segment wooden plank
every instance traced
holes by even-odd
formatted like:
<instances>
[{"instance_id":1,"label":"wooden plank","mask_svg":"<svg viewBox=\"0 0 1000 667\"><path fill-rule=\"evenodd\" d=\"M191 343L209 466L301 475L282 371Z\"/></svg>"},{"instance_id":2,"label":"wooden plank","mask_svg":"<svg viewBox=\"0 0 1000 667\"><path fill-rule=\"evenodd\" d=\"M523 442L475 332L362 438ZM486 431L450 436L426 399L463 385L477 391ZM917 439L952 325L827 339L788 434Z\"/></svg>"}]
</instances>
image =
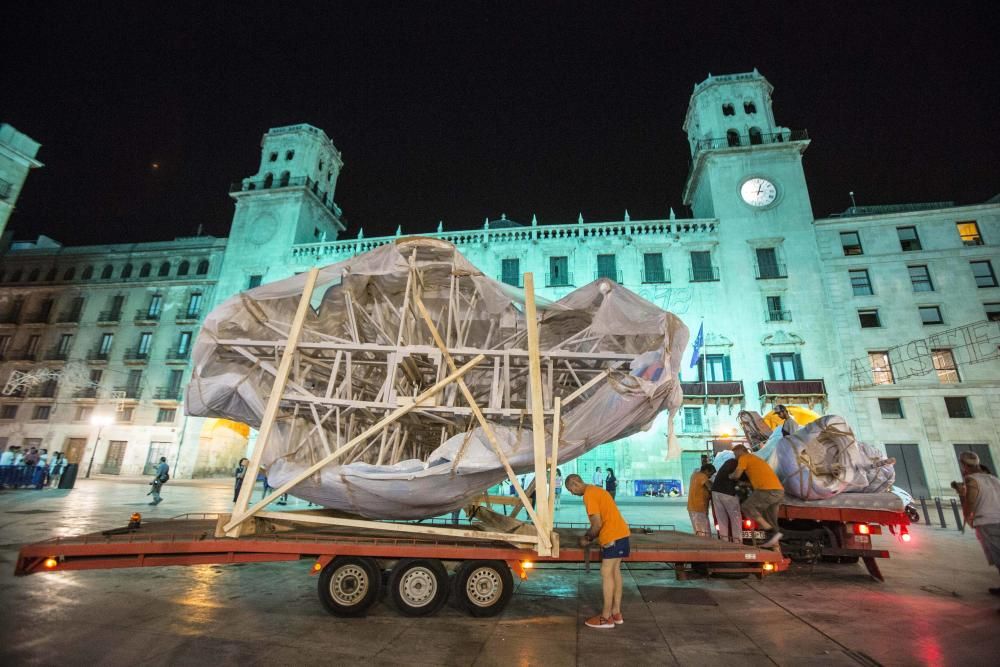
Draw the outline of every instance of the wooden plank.
<instances>
[{"instance_id":1,"label":"wooden plank","mask_svg":"<svg viewBox=\"0 0 1000 667\"><path fill-rule=\"evenodd\" d=\"M554 409L551 440L551 453L549 465L550 470L549 487L550 528L554 528L555 501L555 492L556 472L558 464L558 459L559 441L561 434L561 398L556 397L554 403Z\"/></svg>"},{"instance_id":2,"label":"wooden plank","mask_svg":"<svg viewBox=\"0 0 1000 667\"><path fill-rule=\"evenodd\" d=\"M255 479L260 466L264 450L272 432L280 407L281 400L291 368L296 348L307 314L310 310L310 302L317 281L319 270L313 267L307 274L301 297L290 329L288 333L288 338L262 418L261 427L248 468L248 473ZM245 514L255 485L251 483L242 485L234 507L234 514ZM226 528L234 532L231 537L239 537L239 523Z\"/></svg>"},{"instance_id":3,"label":"wooden plank","mask_svg":"<svg viewBox=\"0 0 1000 667\"><path fill-rule=\"evenodd\" d=\"M538 531L545 531L546 542L552 526L547 523L549 518L548 503L549 497L545 465L545 434L544 403L539 342L539 334L534 291L533 274L529 272L524 275L525 315L528 345L529 372L531 392L532 434L533 438L536 488L536 499L535 512L542 521Z\"/></svg>"}]
</instances>

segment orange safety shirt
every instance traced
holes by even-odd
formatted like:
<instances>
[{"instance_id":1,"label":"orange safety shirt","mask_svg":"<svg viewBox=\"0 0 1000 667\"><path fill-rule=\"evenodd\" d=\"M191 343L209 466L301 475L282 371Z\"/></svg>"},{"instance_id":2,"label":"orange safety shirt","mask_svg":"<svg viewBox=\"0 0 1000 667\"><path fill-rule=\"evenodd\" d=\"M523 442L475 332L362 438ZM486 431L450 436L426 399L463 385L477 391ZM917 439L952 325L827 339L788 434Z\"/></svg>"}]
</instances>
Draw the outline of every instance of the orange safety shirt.
<instances>
[{"instance_id":1,"label":"orange safety shirt","mask_svg":"<svg viewBox=\"0 0 1000 667\"><path fill-rule=\"evenodd\" d=\"M584 506L588 517L596 514L601 517L602 525L597 538L600 545L607 545L619 539L630 536L630 531L628 525L621 515L612 497L605 489L592 485L586 485L583 497Z\"/></svg>"},{"instance_id":2,"label":"orange safety shirt","mask_svg":"<svg viewBox=\"0 0 1000 667\"><path fill-rule=\"evenodd\" d=\"M766 461L752 454L746 454L739 459L738 464L734 473L737 477L745 472L754 490L784 490L783 485L774 471Z\"/></svg>"},{"instance_id":3,"label":"orange safety shirt","mask_svg":"<svg viewBox=\"0 0 1000 667\"><path fill-rule=\"evenodd\" d=\"M709 478L706 474L700 471L695 471L691 478L689 483L687 509L695 512L706 512L710 501L710 492L707 486Z\"/></svg>"}]
</instances>

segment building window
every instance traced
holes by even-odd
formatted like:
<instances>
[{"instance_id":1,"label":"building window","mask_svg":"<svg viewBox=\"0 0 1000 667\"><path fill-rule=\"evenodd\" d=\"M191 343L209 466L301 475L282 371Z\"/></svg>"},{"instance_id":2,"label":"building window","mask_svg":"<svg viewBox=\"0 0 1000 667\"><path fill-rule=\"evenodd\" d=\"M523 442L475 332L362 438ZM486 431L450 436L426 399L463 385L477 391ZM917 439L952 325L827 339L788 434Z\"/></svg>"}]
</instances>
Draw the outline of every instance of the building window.
<instances>
[{"instance_id":1,"label":"building window","mask_svg":"<svg viewBox=\"0 0 1000 667\"><path fill-rule=\"evenodd\" d=\"M75 267L70 267L66 269L63 275L63 280L68 281L72 280L75 276Z\"/></svg>"},{"instance_id":2,"label":"building window","mask_svg":"<svg viewBox=\"0 0 1000 667\"><path fill-rule=\"evenodd\" d=\"M278 153L276 152L271 152L269 156L269 162L273 162L277 161L278 157Z\"/></svg>"},{"instance_id":3,"label":"building window","mask_svg":"<svg viewBox=\"0 0 1000 667\"><path fill-rule=\"evenodd\" d=\"M142 332L140 335L137 352L144 357L148 356L151 348L152 332Z\"/></svg>"},{"instance_id":4,"label":"building window","mask_svg":"<svg viewBox=\"0 0 1000 667\"><path fill-rule=\"evenodd\" d=\"M89 421L92 414L93 410L92 406L77 406L75 413L74 421L80 422Z\"/></svg>"},{"instance_id":5,"label":"building window","mask_svg":"<svg viewBox=\"0 0 1000 667\"><path fill-rule=\"evenodd\" d=\"M105 265L102 271L101 275L101 279L111 279L113 272L113 267L109 264L110 265Z\"/></svg>"},{"instance_id":6,"label":"building window","mask_svg":"<svg viewBox=\"0 0 1000 667\"><path fill-rule=\"evenodd\" d=\"M32 415L32 420L39 421L44 421L48 420L51 412L51 406L45 405L39 405L34 407Z\"/></svg>"},{"instance_id":7,"label":"building window","mask_svg":"<svg viewBox=\"0 0 1000 667\"><path fill-rule=\"evenodd\" d=\"M857 269L855 270L849 270L849 276L854 296L862 296L873 295L873 290L868 271L867 269Z\"/></svg>"},{"instance_id":8,"label":"building window","mask_svg":"<svg viewBox=\"0 0 1000 667\"><path fill-rule=\"evenodd\" d=\"M257 287L261 285L262 279L262 274L254 274L249 277L248 285L248 289L252 289Z\"/></svg>"},{"instance_id":9,"label":"building window","mask_svg":"<svg viewBox=\"0 0 1000 667\"><path fill-rule=\"evenodd\" d=\"M263 185L263 189L268 189L272 187L273 183L274 177L272 173L267 173L264 180Z\"/></svg>"},{"instance_id":10,"label":"building window","mask_svg":"<svg viewBox=\"0 0 1000 667\"><path fill-rule=\"evenodd\" d=\"M120 274L120 278L125 279L131 277L133 270L132 264L128 263L122 267Z\"/></svg>"},{"instance_id":11,"label":"building window","mask_svg":"<svg viewBox=\"0 0 1000 667\"><path fill-rule=\"evenodd\" d=\"M67 355L69 351L71 344L73 336L72 334L61 334L57 347L57 353L63 357Z\"/></svg>"},{"instance_id":12,"label":"building window","mask_svg":"<svg viewBox=\"0 0 1000 667\"><path fill-rule=\"evenodd\" d=\"M773 353L768 355L769 380L787 381L804 379L801 362L801 355L792 353Z\"/></svg>"},{"instance_id":13,"label":"building window","mask_svg":"<svg viewBox=\"0 0 1000 667\"><path fill-rule=\"evenodd\" d=\"M684 421L683 428L684 432L703 432L702 409L695 407L684 407Z\"/></svg>"},{"instance_id":14,"label":"building window","mask_svg":"<svg viewBox=\"0 0 1000 667\"><path fill-rule=\"evenodd\" d=\"M17 413L18 409L18 405L7 404L7 405L0 406L0 419L5 420L12 420L16 418Z\"/></svg>"},{"instance_id":15,"label":"building window","mask_svg":"<svg viewBox=\"0 0 1000 667\"><path fill-rule=\"evenodd\" d=\"M113 333L104 333L101 338L98 350L98 353L103 356L107 356L110 352L113 343L114 335Z\"/></svg>"},{"instance_id":16,"label":"building window","mask_svg":"<svg viewBox=\"0 0 1000 667\"><path fill-rule=\"evenodd\" d=\"M87 280L92 278L94 269L93 270L93 266L88 265L83 269L81 277L82 279Z\"/></svg>"},{"instance_id":17,"label":"building window","mask_svg":"<svg viewBox=\"0 0 1000 667\"><path fill-rule=\"evenodd\" d=\"M180 263L178 267L177 274L179 276L184 276L188 275L190 267L190 263L185 260Z\"/></svg>"},{"instance_id":18,"label":"building window","mask_svg":"<svg viewBox=\"0 0 1000 667\"><path fill-rule=\"evenodd\" d=\"M864 309L858 311L859 320L861 328L876 328L881 326L878 309Z\"/></svg>"},{"instance_id":19,"label":"building window","mask_svg":"<svg viewBox=\"0 0 1000 667\"><path fill-rule=\"evenodd\" d=\"M174 422L176 415L176 409L168 408L159 408L157 416L156 423L170 423Z\"/></svg>"},{"instance_id":20,"label":"building window","mask_svg":"<svg viewBox=\"0 0 1000 667\"><path fill-rule=\"evenodd\" d=\"M879 398L878 401L881 414L884 419L903 419L904 416L902 408L901 399L897 398Z\"/></svg>"},{"instance_id":21,"label":"building window","mask_svg":"<svg viewBox=\"0 0 1000 667\"><path fill-rule=\"evenodd\" d=\"M175 396L179 394L181 390L181 384L183 376L183 371L174 369L171 370L168 382L168 387L172 396Z\"/></svg>"},{"instance_id":22,"label":"building window","mask_svg":"<svg viewBox=\"0 0 1000 667\"><path fill-rule=\"evenodd\" d=\"M756 248L757 272L758 279L765 279L782 278L787 277L783 266L778 263L776 248L771 247L767 248Z\"/></svg>"},{"instance_id":23,"label":"building window","mask_svg":"<svg viewBox=\"0 0 1000 667\"><path fill-rule=\"evenodd\" d=\"M150 319L157 319L161 313L162 305L162 294L153 294L150 298L150 302L148 307L146 316Z\"/></svg>"},{"instance_id":24,"label":"building window","mask_svg":"<svg viewBox=\"0 0 1000 667\"><path fill-rule=\"evenodd\" d=\"M727 382L731 381L731 363L728 355L716 354L704 355L704 365L699 365L698 372L698 381L721 382Z\"/></svg>"},{"instance_id":25,"label":"building window","mask_svg":"<svg viewBox=\"0 0 1000 667\"><path fill-rule=\"evenodd\" d=\"M981 288L996 287L997 283L996 277L991 262L988 260L970 261L977 287Z\"/></svg>"},{"instance_id":26,"label":"building window","mask_svg":"<svg viewBox=\"0 0 1000 667\"><path fill-rule=\"evenodd\" d=\"M761 130L756 127L750 127L748 133L749 137L749 141L751 145L759 145L763 142Z\"/></svg>"},{"instance_id":27,"label":"building window","mask_svg":"<svg viewBox=\"0 0 1000 667\"><path fill-rule=\"evenodd\" d=\"M938 376L939 382L948 384L957 383L961 381L952 351L946 348L944 349L931 349L932 354L933 364Z\"/></svg>"},{"instance_id":28,"label":"building window","mask_svg":"<svg viewBox=\"0 0 1000 667\"><path fill-rule=\"evenodd\" d=\"M670 281L665 272L662 253L645 253L643 256L643 268L642 283L666 283Z\"/></svg>"},{"instance_id":29,"label":"building window","mask_svg":"<svg viewBox=\"0 0 1000 667\"><path fill-rule=\"evenodd\" d=\"M186 313L186 317L189 319L197 319L200 314L201 307L203 300L203 295L199 292L195 292L190 295Z\"/></svg>"},{"instance_id":30,"label":"building window","mask_svg":"<svg viewBox=\"0 0 1000 667\"><path fill-rule=\"evenodd\" d=\"M756 109L755 105L753 101L745 101L743 105L745 114L751 115L756 113Z\"/></svg>"},{"instance_id":31,"label":"building window","mask_svg":"<svg viewBox=\"0 0 1000 667\"><path fill-rule=\"evenodd\" d=\"M922 306L918 308L922 323L926 325L931 324L941 324L943 321L939 306Z\"/></svg>"},{"instance_id":32,"label":"building window","mask_svg":"<svg viewBox=\"0 0 1000 667\"><path fill-rule=\"evenodd\" d=\"M986 315L986 319L989 321L1000 321L1000 303L985 303L984 307Z\"/></svg>"},{"instance_id":33,"label":"building window","mask_svg":"<svg viewBox=\"0 0 1000 667\"><path fill-rule=\"evenodd\" d=\"M182 331L179 336L177 351L179 355L183 355L189 352L192 338L192 332L188 331Z\"/></svg>"},{"instance_id":34,"label":"building window","mask_svg":"<svg viewBox=\"0 0 1000 667\"><path fill-rule=\"evenodd\" d=\"M170 270L170 262L164 262L159 266L158 277L164 277L169 276Z\"/></svg>"},{"instance_id":35,"label":"building window","mask_svg":"<svg viewBox=\"0 0 1000 667\"><path fill-rule=\"evenodd\" d=\"M944 397L944 401L950 418L972 418L972 412L967 397Z\"/></svg>"},{"instance_id":36,"label":"building window","mask_svg":"<svg viewBox=\"0 0 1000 667\"><path fill-rule=\"evenodd\" d=\"M735 116L735 106L731 103L726 103L722 105L722 110L723 116Z\"/></svg>"},{"instance_id":37,"label":"building window","mask_svg":"<svg viewBox=\"0 0 1000 667\"><path fill-rule=\"evenodd\" d=\"M151 263L144 263L141 267L139 273L139 277L149 277L151 272Z\"/></svg>"},{"instance_id":38,"label":"building window","mask_svg":"<svg viewBox=\"0 0 1000 667\"><path fill-rule=\"evenodd\" d=\"M40 269L35 268L30 271L28 276L27 281L31 282L35 282L38 280L40 273Z\"/></svg>"},{"instance_id":39,"label":"building window","mask_svg":"<svg viewBox=\"0 0 1000 667\"><path fill-rule=\"evenodd\" d=\"M739 133L734 129L728 129L727 132L727 145L730 147L735 147L740 146L741 143Z\"/></svg>"},{"instance_id":40,"label":"building window","mask_svg":"<svg viewBox=\"0 0 1000 667\"><path fill-rule=\"evenodd\" d=\"M288 161L292 160L294 158L295 152L294 150L288 150L285 155L285 160Z\"/></svg>"},{"instance_id":41,"label":"building window","mask_svg":"<svg viewBox=\"0 0 1000 667\"><path fill-rule=\"evenodd\" d=\"M782 308L782 298L780 295L766 296L767 309L766 320L770 322L791 321L790 312Z\"/></svg>"},{"instance_id":42,"label":"building window","mask_svg":"<svg viewBox=\"0 0 1000 667\"><path fill-rule=\"evenodd\" d=\"M121 423L129 423L133 421L134 413L134 407L126 407L116 413L116 422Z\"/></svg>"},{"instance_id":43,"label":"building window","mask_svg":"<svg viewBox=\"0 0 1000 667\"><path fill-rule=\"evenodd\" d=\"M547 286L567 286L571 284L571 278L568 269L568 257L564 256L555 256L549 258L549 274L547 282Z\"/></svg>"},{"instance_id":44,"label":"building window","mask_svg":"<svg viewBox=\"0 0 1000 667\"><path fill-rule=\"evenodd\" d=\"M917 251L922 249L922 248L915 226L896 227L902 251Z\"/></svg>"},{"instance_id":45,"label":"building window","mask_svg":"<svg viewBox=\"0 0 1000 667\"><path fill-rule=\"evenodd\" d=\"M53 266L49 270L46 275L46 282L55 282L58 271L57 267Z\"/></svg>"},{"instance_id":46,"label":"building window","mask_svg":"<svg viewBox=\"0 0 1000 667\"><path fill-rule=\"evenodd\" d=\"M196 270L196 275L207 275L209 271L209 262L206 260L202 260L198 262Z\"/></svg>"},{"instance_id":47,"label":"building window","mask_svg":"<svg viewBox=\"0 0 1000 667\"><path fill-rule=\"evenodd\" d=\"M888 353L887 351L870 351L868 354L873 376L873 382L875 385L894 384L894 377Z\"/></svg>"},{"instance_id":48,"label":"building window","mask_svg":"<svg viewBox=\"0 0 1000 667\"><path fill-rule=\"evenodd\" d=\"M927 265L915 265L908 267L912 288L914 292L927 292L934 291L934 288Z\"/></svg>"},{"instance_id":49,"label":"building window","mask_svg":"<svg viewBox=\"0 0 1000 667\"><path fill-rule=\"evenodd\" d=\"M718 280L718 271L712 264L711 251L693 251L690 253L691 265L691 282L713 281Z\"/></svg>"},{"instance_id":50,"label":"building window","mask_svg":"<svg viewBox=\"0 0 1000 667\"><path fill-rule=\"evenodd\" d=\"M965 221L956 223L958 233L963 244L967 246L978 246L984 243L982 238L976 221Z\"/></svg>"},{"instance_id":51,"label":"building window","mask_svg":"<svg viewBox=\"0 0 1000 667\"><path fill-rule=\"evenodd\" d=\"M845 256L858 255L862 255L863 251L858 232L841 232L840 235L843 251Z\"/></svg>"},{"instance_id":52,"label":"building window","mask_svg":"<svg viewBox=\"0 0 1000 667\"><path fill-rule=\"evenodd\" d=\"M617 282L621 282L617 274L616 255L612 254L599 254L597 257L597 274L594 278L606 278Z\"/></svg>"},{"instance_id":53,"label":"building window","mask_svg":"<svg viewBox=\"0 0 1000 667\"><path fill-rule=\"evenodd\" d=\"M521 278L519 258L504 258L501 262L501 282L517 287L521 287Z\"/></svg>"}]
</instances>

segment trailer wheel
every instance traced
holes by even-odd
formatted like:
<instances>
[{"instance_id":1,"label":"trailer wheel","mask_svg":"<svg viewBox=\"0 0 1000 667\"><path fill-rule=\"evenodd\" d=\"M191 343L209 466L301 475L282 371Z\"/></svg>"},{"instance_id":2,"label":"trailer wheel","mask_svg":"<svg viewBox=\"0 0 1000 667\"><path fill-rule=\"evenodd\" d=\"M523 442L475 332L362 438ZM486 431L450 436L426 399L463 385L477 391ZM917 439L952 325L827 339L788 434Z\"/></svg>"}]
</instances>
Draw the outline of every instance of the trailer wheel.
<instances>
[{"instance_id":1,"label":"trailer wheel","mask_svg":"<svg viewBox=\"0 0 1000 667\"><path fill-rule=\"evenodd\" d=\"M448 595L448 578L446 570L440 561L431 559L404 559L399 561L392 570L389 581L389 591L395 606L403 615L416 617L434 614L444 605Z\"/></svg>"},{"instance_id":2,"label":"trailer wheel","mask_svg":"<svg viewBox=\"0 0 1000 667\"><path fill-rule=\"evenodd\" d=\"M513 578L507 564L502 561L480 561L465 561L457 568L452 582L454 599L458 605L474 617L490 617L500 614L508 603L513 592Z\"/></svg>"},{"instance_id":3,"label":"trailer wheel","mask_svg":"<svg viewBox=\"0 0 1000 667\"><path fill-rule=\"evenodd\" d=\"M381 573L374 559L342 556L334 559L320 573L318 585L319 598L328 612L335 616L346 617L362 616L378 599L381 586Z\"/></svg>"}]
</instances>

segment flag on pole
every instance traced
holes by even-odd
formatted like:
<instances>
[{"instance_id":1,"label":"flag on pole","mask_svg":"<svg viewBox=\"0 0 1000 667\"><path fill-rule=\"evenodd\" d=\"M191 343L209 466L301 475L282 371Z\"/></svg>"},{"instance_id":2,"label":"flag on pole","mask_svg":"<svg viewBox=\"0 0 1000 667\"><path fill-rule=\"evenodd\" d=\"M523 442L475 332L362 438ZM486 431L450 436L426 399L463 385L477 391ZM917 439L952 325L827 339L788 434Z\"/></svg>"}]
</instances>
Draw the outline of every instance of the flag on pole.
<instances>
[{"instance_id":1,"label":"flag on pole","mask_svg":"<svg viewBox=\"0 0 1000 667\"><path fill-rule=\"evenodd\" d=\"M693 345L693 350L692 359L690 364L690 368L694 368L699 362L704 340L703 321L699 328L699 330Z\"/></svg>"}]
</instances>

